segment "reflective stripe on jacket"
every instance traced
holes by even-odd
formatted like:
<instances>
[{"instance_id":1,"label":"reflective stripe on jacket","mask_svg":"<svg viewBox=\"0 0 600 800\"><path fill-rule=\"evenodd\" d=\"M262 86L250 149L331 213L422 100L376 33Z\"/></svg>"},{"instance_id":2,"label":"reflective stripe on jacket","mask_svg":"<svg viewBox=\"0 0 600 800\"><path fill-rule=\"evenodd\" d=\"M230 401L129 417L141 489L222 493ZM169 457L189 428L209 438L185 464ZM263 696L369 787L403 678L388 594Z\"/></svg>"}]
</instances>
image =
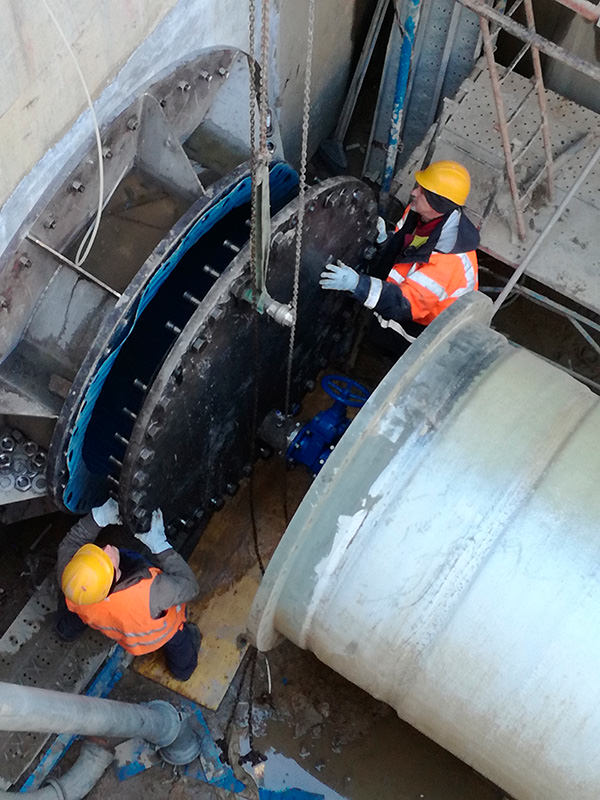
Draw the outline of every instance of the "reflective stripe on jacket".
<instances>
[{"instance_id":1,"label":"reflective stripe on jacket","mask_svg":"<svg viewBox=\"0 0 600 800\"><path fill-rule=\"evenodd\" d=\"M155 651L168 642L182 626L186 618L185 604L169 607L161 618L153 619L150 614L150 591L153 581L162 571L155 567L149 567L151 578L145 578L121 591L112 592L103 600L97 603L82 605L75 604L66 598L67 607L78 615L86 624L119 643L123 648L134 655L141 655Z\"/></svg>"},{"instance_id":2,"label":"reflective stripe on jacket","mask_svg":"<svg viewBox=\"0 0 600 800\"><path fill-rule=\"evenodd\" d=\"M428 324L460 296L478 288L476 251L464 253L444 253L433 251L427 264L395 264L386 280L398 286L410 304L413 321L424 325Z\"/></svg>"}]
</instances>

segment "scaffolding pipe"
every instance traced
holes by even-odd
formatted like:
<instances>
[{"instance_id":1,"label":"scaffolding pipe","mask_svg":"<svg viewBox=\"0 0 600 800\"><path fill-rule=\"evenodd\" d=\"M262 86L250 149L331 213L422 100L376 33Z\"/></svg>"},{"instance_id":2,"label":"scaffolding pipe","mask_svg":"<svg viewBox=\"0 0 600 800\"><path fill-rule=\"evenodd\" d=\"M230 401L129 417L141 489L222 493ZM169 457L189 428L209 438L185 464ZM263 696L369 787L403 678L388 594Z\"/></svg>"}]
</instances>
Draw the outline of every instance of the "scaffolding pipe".
<instances>
[{"instance_id":1,"label":"scaffolding pipe","mask_svg":"<svg viewBox=\"0 0 600 800\"><path fill-rule=\"evenodd\" d=\"M541 126L542 136L546 162L548 198L551 202L554 198L554 171L552 150L550 133L547 116L547 105L542 72L541 62L538 48L532 44L531 49L531 54L534 70L534 83L538 98L542 121ZM526 0L525 5L526 18L529 31L535 33L535 21L532 4L532 0Z\"/></svg>"},{"instance_id":2,"label":"scaffolding pipe","mask_svg":"<svg viewBox=\"0 0 600 800\"><path fill-rule=\"evenodd\" d=\"M92 742L84 742L81 749L81 754L72 768L58 779L50 779L47 785L37 790L27 792L27 797L33 800L80 800L86 796L96 784L114 758L114 753ZM0 791L0 800L14 800L16 792Z\"/></svg>"},{"instance_id":3,"label":"scaffolding pipe","mask_svg":"<svg viewBox=\"0 0 600 800\"><path fill-rule=\"evenodd\" d=\"M512 35L521 40L535 46L546 55L556 59L595 80L600 82L600 67L572 54L564 48L548 40L537 33L532 33L506 15L498 12L480 0L456 0L464 6L484 18L495 23Z\"/></svg>"},{"instance_id":4,"label":"scaffolding pipe","mask_svg":"<svg viewBox=\"0 0 600 800\"><path fill-rule=\"evenodd\" d=\"M547 235L564 212L571 200L596 164L600 156L600 144L585 167L581 172L577 179L565 196L540 234L537 238L519 267L513 274L500 294L494 303L494 313L496 313L518 280L525 271L536 254Z\"/></svg>"},{"instance_id":5,"label":"scaffolding pipe","mask_svg":"<svg viewBox=\"0 0 600 800\"><path fill-rule=\"evenodd\" d=\"M64 693L51 690L0 682L0 730L76 734L87 736L102 736L127 738L140 737L160 747L166 747L176 741L181 728L181 717L172 705L164 701L156 700L146 704L133 704Z\"/></svg>"},{"instance_id":6,"label":"scaffolding pipe","mask_svg":"<svg viewBox=\"0 0 600 800\"><path fill-rule=\"evenodd\" d=\"M519 239L524 239L526 234L524 224L522 206L519 196L513 160L506 116L499 78L495 64L493 47L488 20L482 16L479 20L483 43L497 114L497 121L505 157L506 170L507 178L515 211L515 217Z\"/></svg>"},{"instance_id":7,"label":"scaffolding pipe","mask_svg":"<svg viewBox=\"0 0 600 800\"><path fill-rule=\"evenodd\" d=\"M579 15L588 20L597 23L600 21L600 6L585 0L557 0L558 3L574 11Z\"/></svg>"}]
</instances>

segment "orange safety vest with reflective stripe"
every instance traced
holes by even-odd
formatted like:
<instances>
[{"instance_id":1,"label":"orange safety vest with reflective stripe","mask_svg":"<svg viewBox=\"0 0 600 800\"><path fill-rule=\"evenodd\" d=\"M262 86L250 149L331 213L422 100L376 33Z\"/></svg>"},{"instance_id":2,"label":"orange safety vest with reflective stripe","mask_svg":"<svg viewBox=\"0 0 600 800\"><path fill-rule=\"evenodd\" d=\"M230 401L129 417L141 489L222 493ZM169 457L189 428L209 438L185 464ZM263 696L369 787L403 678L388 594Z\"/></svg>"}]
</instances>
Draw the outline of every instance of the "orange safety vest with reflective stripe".
<instances>
[{"instance_id":1,"label":"orange safety vest with reflective stripe","mask_svg":"<svg viewBox=\"0 0 600 800\"><path fill-rule=\"evenodd\" d=\"M472 250L464 253L446 253L433 250L427 263L398 263L393 266L386 281L397 285L410 305L413 320L423 325L428 324L460 296L478 288L478 268L476 252ZM409 210L408 206L397 229L400 228Z\"/></svg>"},{"instance_id":2,"label":"orange safety vest with reflective stripe","mask_svg":"<svg viewBox=\"0 0 600 800\"><path fill-rule=\"evenodd\" d=\"M154 620L150 615L150 590L153 582L161 570L155 567L149 567L151 578L144 578L131 586L119 591L111 593L102 601L90 604L76 604L66 598L67 607L81 618L86 624L119 643L123 648L134 655L141 655L155 651L168 642L182 626L186 618L186 608L184 603L167 609L164 615Z\"/></svg>"}]
</instances>

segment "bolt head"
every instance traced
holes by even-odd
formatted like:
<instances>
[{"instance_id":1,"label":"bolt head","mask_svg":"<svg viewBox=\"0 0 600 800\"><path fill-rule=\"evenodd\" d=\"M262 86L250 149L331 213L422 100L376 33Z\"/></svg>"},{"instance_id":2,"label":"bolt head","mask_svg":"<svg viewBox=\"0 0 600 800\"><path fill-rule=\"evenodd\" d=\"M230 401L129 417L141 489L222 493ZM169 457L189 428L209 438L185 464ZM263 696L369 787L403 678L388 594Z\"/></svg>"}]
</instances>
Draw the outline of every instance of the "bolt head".
<instances>
[{"instance_id":1,"label":"bolt head","mask_svg":"<svg viewBox=\"0 0 600 800\"><path fill-rule=\"evenodd\" d=\"M145 486L148 480L148 474L142 470L136 470L133 475L132 481L132 485L137 488Z\"/></svg>"},{"instance_id":2,"label":"bolt head","mask_svg":"<svg viewBox=\"0 0 600 800\"><path fill-rule=\"evenodd\" d=\"M147 436L152 439L159 435L163 429L163 425L158 421L154 420L149 425L146 432Z\"/></svg>"},{"instance_id":3,"label":"bolt head","mask_svg":"<svg viewBox=\"0 0 600 800\"><path fill-rule=\"evenodd\" d=\"M153 459L155 455L154 449L146 448L142 448L139 455L139 461L143 464L149 464Z\"/></svg>"}]
</instances>

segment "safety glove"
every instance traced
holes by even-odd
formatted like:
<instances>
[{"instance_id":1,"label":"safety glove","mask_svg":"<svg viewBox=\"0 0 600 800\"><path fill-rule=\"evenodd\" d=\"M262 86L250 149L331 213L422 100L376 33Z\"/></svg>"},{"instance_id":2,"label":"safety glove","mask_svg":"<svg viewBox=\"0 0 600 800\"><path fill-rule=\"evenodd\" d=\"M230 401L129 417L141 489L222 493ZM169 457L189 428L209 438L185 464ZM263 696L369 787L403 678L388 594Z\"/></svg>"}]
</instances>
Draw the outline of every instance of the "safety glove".
<instances>
[{"instance_id":1,"label":"safety glove","mask_svg":"<svg viewBox=\"0 0 600 800\"><path fill-rule=\"evenodd\" d=\"M377 232L376 243L381 244L387 240L387 233L385 220L380 216L378 216L377 221Z\"/></svg>"},{"instance_id":2,"label":"safety glove","mask_svg":"<svg viewBox=\"0 0 600 800\"><path fill-rule=\"evenodd\" d=\"M328 263L320 276L320 286L325 289L335 290L352 291L357 287L359 280L359 275L355 270L338 260L336 264Z\"/></svg>"},{"instance_id":3,"label":"safety glove","mask_svg":"<svg viewBox=\"0 0 600 800\"><path fill-rule=\"evenodd\" d=\"M156 509L152 512L151 521L151 525L148 532L135 534L135 538L144 543L153 554L158 554L172 547L166 537L164 526L163 515L161 509Z\"/></svg>"},{"instance_id":4,"label":"safety glove","mask_svg":"<svg viewBox=\"0 0 600 800\"><path fill-rule=\"evenodd\" d=\"M117 501L110 497L103 505L93 508L91 512L93 518L97 525L101 527L105 527L109 525L114 525L121 524L122 522Z\"/></svg>"}]
</instances>

